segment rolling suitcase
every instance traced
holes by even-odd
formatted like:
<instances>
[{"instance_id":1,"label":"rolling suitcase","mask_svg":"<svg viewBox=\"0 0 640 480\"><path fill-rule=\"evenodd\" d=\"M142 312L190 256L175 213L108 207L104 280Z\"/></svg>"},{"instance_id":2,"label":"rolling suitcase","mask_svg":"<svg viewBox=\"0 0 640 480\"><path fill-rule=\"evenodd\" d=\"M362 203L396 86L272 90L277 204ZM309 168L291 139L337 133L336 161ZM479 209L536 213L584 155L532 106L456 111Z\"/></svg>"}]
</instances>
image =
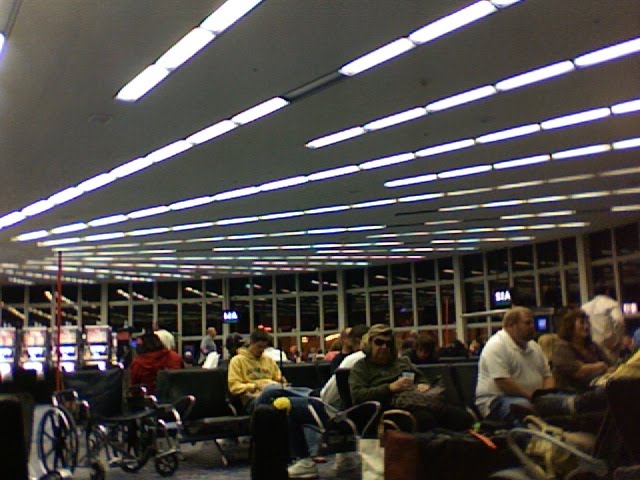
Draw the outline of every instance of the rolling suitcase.
<instances>
[{"instance_id":1,"label":"rolling suitcase","mask_svg":"<svg viewBox=\"0 0 640 480\"><path fill-rule=\"evenodd\" d=\"M254 410L251 421L251 448L250 452L251 466L251 480L288 480L287 468L289 460L288 416L286 411L277 409L269 405L259 405Z\"/></svg>"}]
</instances>

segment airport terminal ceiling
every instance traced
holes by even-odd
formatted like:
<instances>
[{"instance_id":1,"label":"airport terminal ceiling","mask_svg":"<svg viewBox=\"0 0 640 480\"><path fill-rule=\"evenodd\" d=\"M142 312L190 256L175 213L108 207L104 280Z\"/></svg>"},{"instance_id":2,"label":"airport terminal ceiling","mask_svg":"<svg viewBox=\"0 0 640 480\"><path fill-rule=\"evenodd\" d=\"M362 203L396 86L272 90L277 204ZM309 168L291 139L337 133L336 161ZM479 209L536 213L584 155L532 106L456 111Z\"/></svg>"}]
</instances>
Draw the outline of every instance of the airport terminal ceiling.
<instances>
[{"instance_id":1,"label":"airport terminal ceiling","mask_svg":"<svg viewBox=\"0 0 640 480\"><path fill-rule=\"evenodd\" d=\"M0 13L0 28L6 39L0 57L0 165L4 182L0 194L0 282L55 272L58 251L62 250L66 274L89 280L211 277L330 269L408 261L549 240L637 221L640 206L640 2L581 0L450 0L434 2L419 0L194 0L12 1ZM146 78L158 83L144 94L140 83Z\"/></svg>"}]
</instances>

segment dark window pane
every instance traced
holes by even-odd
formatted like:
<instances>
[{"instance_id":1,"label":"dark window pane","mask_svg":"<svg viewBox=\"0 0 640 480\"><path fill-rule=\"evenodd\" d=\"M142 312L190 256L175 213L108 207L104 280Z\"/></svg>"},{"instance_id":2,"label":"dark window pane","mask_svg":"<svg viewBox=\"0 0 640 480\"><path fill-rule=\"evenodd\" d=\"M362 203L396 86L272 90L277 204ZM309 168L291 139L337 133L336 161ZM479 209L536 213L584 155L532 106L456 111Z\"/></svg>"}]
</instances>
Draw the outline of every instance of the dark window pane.
<instances>
[{"instance_id":1,"label":"dark window pane","mask_svg":"<svg viewBox=\"0 0 640 480\"><path fill-rule=\"evenodd\" d=\"M153 322L153 309L152 305L148 304L146 305L137 305L133 306L133 313L132 317L133 325L136 331L145 330L148 332L152 332Z\"/></svg>"},{"instance_id":2,"label":"dark window pane","mask_svg":"<svg viewBox=\"0 0 640 480\"><path fill-rule=\"evenodd\" d=\"M576 237L569 237L571 238L566 238L561 241L562 248L563 254L563 261L565 265L577 264L577 256Z\"/></svg>"},{"instance_id":3,"label":"dark window pane","mask_svg":"<svg viewBox=\"0 0 640 480\"><path fill-rule=\"evenodd\" d=\"M230 296L238 295L242 296L249 295L250 285L249 278L243 278L232 278L229 280L230 290Z\"/></svg>"},{"instance_id":4,"label":"dark window pane","mask_svg":"<svg viewBox=\"0 0 640 480\"><path fill-rule=\"evenodd\" d=\"M631 254L640 251L640 237L637 223L632 224L616 228L614 232L615 234L616 246L617 254L621 256Z\"/></svg>"},{"instance_id":5,"label":"dark window pane","mask_svg":"<svg viewBox=\"0 0 640 480\"><path fill-rule=\"evenodd\" d=\"M50 298L51 293L55 288L51 285L35 285L29 287L29 303L38 303L51 302ZM3 300L8 303L12 303L12 302L4 298L4 289L3 292ZM22 303L22 299L16 303ZM21 292L24 289L20 288Z\"/></svg>"},{"instance_id":6,"label":"dark window pane","mask_svg":"<svg viewBox=\"0 0 640 480\"><path fill-rule=\"evenodd\" d=\"M533 271L533 245L525 245L523 246L515 247L511 249L512 263L512 269L514 272L527 271Z\"/></svg>"},{"instance_id":7,"label":"dark window pane","mask_svg":"<svg viewBox=\"0 0 640 480\"><path fill-rule=\"evenodd\" d=\"M2 321L10 326L17 328L21 328L24 326L38 326L32 320L27 324L25 317L23 308L18 308L3 306L2 311ZM41 326L50 326L48 319L46 324Z\"/></svg>"},{"instance_id":8,"label":"dark window pane","mask_svg":"<svg viewBox=\"0 0 640 480\"><path fill-rule=\"evenodd\" d=\"M222 333L222 302L212 302L210 301L205 303L205 332L206 328L213 327L217 329L218 335ZM234 331L232 326L231 331Z\"/></svg>"},{"instance_id":9,"label":"dark window pane","mask_svg":"<svg viewBox=\"0 0 640 480\"><path fill-rule=\"evenodd\" d=\"M79 289L78 285L66 284L62 284L62 295L72 302L77 302L79 297ZM58 287L53 287L56 288L56 292Z\"/></svg>"},{"instance_id":10,"label":"dark window pane","mask_svg":"<svg viewBox=\"0 0 640 480\"><path fill-rule=\"evenodd\" d=\"M301 323L301 331L314 331L319 330L320 324L320 316L319 297L315 296L302 296L300 299Z\"/></svg>"},{"instance_id":11,"label":"dark window pane","mask_svg":"<svg viewBox=\"0 0 640 480\"><path fill-rule=\"evenodd\" d=\"M541 274L540 277L541 305L545 307L558 307L562 306L562 296L560 278L560 272L553 272L555 273Z\"/></svg>"},{"instance_id":12,"label":"dark window pane","mask_svg":"<svg viewBox=\"0 0 640 480\"><path fill-rule=\"evenodd\" d=\"M81 287L82 300L85 302L99 302L101 299L101 285L85 284Z\"/></svg>"},{"instance_id":13,"label":"dark window pane","mask_svg":"<svg viewBox=\"0 0 640 480\"><path fill-rule=\"evenodd\" d=\"M2 301L6 303L17 303L21 304L24 303L25 293L24 287L18 286L3 286L2 289ZM40 300L45 302L46 300Z\"/></svg>"},{"instance_id":14,"label":"dark window pane","mask_svg":"<svg viewBox=\"0 0 640 480\"><path fill-rule=\"evenodd\" d=\"M381 323L386 324L390 324L389 299L388 292L384 291L385 292L371 292L370 295L371 325Z\"/></svg>"},{"instance_id":15,"label":"dark window pane","mask_svg":"<svg viewBox=\"0 0 640 480\"><path fill-rule=\"evenodd\" d=\"M319 273L315 272L306 273L300 274L298 276L300 291L307 292L317 292L320 286Z\"/></svg>"},{"instance_id":16,"label":"dark window pane","mask_svg":"<svg viewBox=\"0 0 640 480\"><path fill-rule=\"evenodd\" d=\"M270 275L263 276L256 276L252 277L253 287L253 295L270 295L273 291L273 277Z\"/></svg>"},{"instance_id":17,"label":"dark window pane","mask_svg":"<svg viewBox=\"0 0 640 480\"><path fill-rule=\"evenodd\" d=\"M435 286L430 286L428 287L421 287L416 289L417 298L418 325L422 326L425 325L437 325L438 323L436 288Z\"/></svg>"},{"instance_id":18,"label":"dark window pane","mask_svg":"<svg viewBox=\"0 0 640 480\"><path fill-rule=\"evenodd\" d=\"M218 298L223 296L222 284L222 280L205 280L205 297L210 298Z\"/></svg>"},{"instance_id":19,"label":"dark window pane","mask_svg":"<svg viewBox=\"0 0 640 480\"><path fill-rule=\"evenodd\" d=\"M84 302L82 308L82 321L83 325L94 325L99 324L101 319L100 316L101 309L99 304L95 303L88 303Z\"/></svg>"},{"instance_id":20,"label":"dark window pane","mask_svg":"<svg viewBox=\"0 0 640 480\"><path fill-rule=\"evenodd\" d=\"M199 303L184 303L181 305L182 311L182 336L199 336L203 335L202 324L202 303L198 302Z\"/></svg>"},{"instance_id":21,"label":"dark window pane","mask_svg":"<svg viewBox=\"0 0 640 480\"><path fill-rule=\"evenodd\" d=\"M109 305L108 312L108 324L112 326L114 330L124 327L125 325L130 326L128 315L128 306L115 306Z\"/></svg>"},{"instance_id":22,"label":"dark window pane","mask_svg":"<svg viewBox=\"0 0 640 480\"><path fill-rule=\"evenodd\" d=\"M132 292L132 300L137 301L149 301L153 300L153 292L154 282L139 282L131 284Z\"/></svg>"},{"instance_id":23,"label":"dark window pane","mask_svg":"<svg viewBox=\"0 0 640 480\"><path fill-rule=\"evenodd\" d=\"M287 275L282 275L276 276L276 289L277 287L276 293L291 293L296 292L296 279L294 274Z\"/></svg>"},{"instance_id":24,"label":"dark window pane","mask_svg":"<svg viewBox=\"0 0 640 480\"><path fill-rule=\"evenodd\" d=\"M414 269L417 283L431 281L435 281L435 261L431 260L423 261L414 263Z\"/></svg>"},{"instance_id":25,"label":"dark window pane","mask_svg":"<svg viewBox=\"0 0 640 480\"><path fill-rule=\"evenodd\" d=\"M363 291L358 293L347 293L347 326L354 326L360 324L366 324L366 295Z\"/></svg>"},{"instance_id":26,"label":"dark window pane","mask_svg":"<svg viewBox=\"0 0 640 480\"><path fill-rule=\"evenodd\" d=\"M368 284L370 287L383 286L388 286L388 279L387 266L377 266L373 267L368 267Z\"/></svg>"},{"instance_id":27,"label":"dark window pane","mask_svg":"<svg viewBox=\"0 0 640 480\"><path fill-rule=\"evenodd\" d=\"M449 258L442 258L437 260L438 264L439 273L439 277L440 281L453 280L454 276L453 263L452 258L448 257Z\"/></svg>"},{"instance_id":28,"label":"dark window pane","mask_svg":"<svg viewBox=\"0 0 640 480\"><path fill-rule=\"evenodd\" d=\"M474 312L487 310L485 303L485 295L484 282L464 282L465 298L465 306L466 312Z\"/></svg>"},{"instance_id":29,"label":"dark window pane","mask_svg":"<svg viewBox=\"0 0 640 480\"><path fill-rule=\"evenodd\" d=\"M609 288L615 291L613 268L611 265L600 265L598 266L592 266L592 276L593 286L594 292L605 288Z\"/></svg>"},{"instance_id":30,"label":"dark window pane","mask_svg":"<svg viewBox=\"0 0 640 480\"><path fill-rule=\"evenodd\" d=\"M512 302L514 305L523 306L531 308L536 306L536 298L534 276L515 276L513 279Z\"/></svg>"},{"instance_id":31,"label":"dark window pane","mask_svg":"<svg viewBox=\"0 0 640 480\"><path fill-rule=\"evenodd\" d=\"M169 281L167 282L157 282L157 293L158 299L162 299L171 300L178 298L178 282L173 282Z\"/></svg>"},{"instance_id":32,"label":"dark window pane","mask_svg":"<svg viewBox=\"0 0 640 480\"><path fill-rule=\"evenodd\" d=\"M108 286L108 301L125 301L129 299L129 283L110 283Z\"/></svg>"},{"instance_id":33,"label":"dark window pane","mask_svg":"<svg viewBox=\"0 0 640 480\"><path fill-rule=\"evenodd\" d=\"M30 307L28 311L28 324L34 326L41 326L52 327L55 323L55 317L52 313L51 307ZM18 312L22 312L22 309L15 309L14 315L20 316ZM63 324L65 323L63 320Z\"/></svg>"},{"instance_id":34,"label":"dark window pane","mask_svg":"<svg viewBox=\"0 0 640 480\"><path fill-rule=\"evenodd\" d=\"M413 313L412 290L410 289L402 290L392 290L393 299L394 319L394 327L406 327L413 326Z\"/></svg>"},{"instance_id":35,"label":"dark window pane","mask_svg":"<svg viewBox=\"0 0 640 480\"><path fill-rule=\"evenodd\" d=\"M464 272L464 278L467 278L481 276L483 275L483 254L475 254L473 255L469 255L462 257L463 266Z\"/></svg>"},{"instance_id":36,"label":"dark window pane","mask_svg":"<svg viewBox=\"0 0 640 480\"><path fill-rule=\"evenodd\" d=\"M322 291L332 291L337 290L338 285L337 280L337 272L333 271L330 271L321 273Z\"/></svg>"},{"instance_id":37,"label":"dark window pane","mask_svg":"<svg viewBox=\"0 0 640 480\"><path fill-rule=\"evenodd\" d=\"M238 314L238 322L235 324L230 324L230 331L235 332L244 333L242 334L250 333L250 305L248 300L231 299L231 310L235 310Z\"/></svg>"},{"instance_id":38,"label":"dark window pane","mask_svg":"<svg viewBox=\"0 0 640 480\"><path fill-rule=\"evenodd\" d=\"M186 299L198 298L202 298L203 294L202 281L199 280L195 281L183 281L181 285L182 291L182 297Z\"/></svg>"},{"instance_id":39,"label":"dark window pane","mask_svg":"<svg viewBox=\"0 0 640 480\"><path fill-rule=\"evenodd\" d=\"M579 308L581 304L580 290L579 281L579 277L577 269L566 270L565 277L567 293L567 306L574 308Z\"/></svg>"},{"instance_id":40,"label":"dark window pane","mask_svg":"<svg viewBox=\"0 0 640 480\"><path fill-rule=\"evenodd\" d=\"M595 260L603 258L607 258L612 256L612 251L611 232L607 230L591 233L589 236L589 241L591 260Z\"/></svg>"},{"instance_id":41,"label":"dark window pane","mask_svg":"<svg viewBox=\"0 0 640 480\"><path fill-rule=\"evenodd\" d=\"M334 330L338 328L338 306L337 295L323 295L322 299L323 305L324 327L325 331Z\"/></svg>"},{"instance_id":42,"label":"dark window pane","mask_svg":"<svg viewBox=\"0 0 640 480\"><path fill-rule=\"evenodd\" d=\"M391 265L392 285L411 284L411 265L407 263L408 264L397 264Z\"/></svg>"},{"instance_id":43,"label":"dark window pane","mask_svg":"<svg viewBox=\"0 0 640 480\"><path fill-rule=\"evenodd\" d=\"M253 303L254 313L254 322L255 328L261 328L268 327L267 331L272 330L273 328L273 323L272 298L258 297L255 298Z\"/></svg>"},{"instance_id":44,"label":"dark window pane","mask_svg":"<svg viewBox=\"0 0 640 480\"><path fill-rule=\"evenodd\" d=\"M621 279L621 296L620 300L623 302L631 302L640 303L640 259L619 264L619 268Z\"/></svg>"},{"instance_id":45,"label":"dark window pane","mask_svg":"<svg viewBox=\"0 0 640 480\"><path fill-rule=\"evenodd\" d=\"M296 298L277 298L277 318L278 332L289 332L297 330L296 317Z\"/></svg>"},{"instance_id":46,"label":"dark window pane","mask_svg":"<svg viewBox=\"0 0 640 480\"><path fill-rule=\"evenodd\" d=\"M487 259L488 275L504 274L508 273L508 257L506 248L499 250L488 252L486 256Z\"/></svg>"},{"instance_id":47,"label":"dark window pane","mask_svg":"<svg viewBox=\"0 0 640 480\"><path fill-rule=\"evenodd\" d=\"M440 289L440 293L442 313L443 325L448 324L454 324L456 320L456 315L454 294L454 290L453 285L442 285Z\"/></svg>"},{"instance_id":48,"label":"dark window pane","mask_svg":"<svg viewBox=\"0 0 640 480\"><path fill-rule=\"evenodd\" d=\"M178 315L178 305L174 304L158 304L158 311L157 324L159 329L164 329L169 331L173 333L178 331L178 321L177 323Z\"/></svg>"},{"instance_id":49,"label":"dark window pane","mask_svg":"<svg viewBox=\"0 0 640 480\"><path fill-rule=\"evenodd\" d=\"M557 241L551 241L536 245L537 252L538 268L542 268L555 267L559 265L559 246Z\"/></svg>"},{"instance_id":50,"label":"dark window pane","mask_svg":"<svg viewBox=\"0 0 640 480\"><path fill-rule=\"evenodd\" d=\"M346 282L346 289L360 288L364 287L364 269L353 269L344 271Z\"/></svg>"}]
</instances>

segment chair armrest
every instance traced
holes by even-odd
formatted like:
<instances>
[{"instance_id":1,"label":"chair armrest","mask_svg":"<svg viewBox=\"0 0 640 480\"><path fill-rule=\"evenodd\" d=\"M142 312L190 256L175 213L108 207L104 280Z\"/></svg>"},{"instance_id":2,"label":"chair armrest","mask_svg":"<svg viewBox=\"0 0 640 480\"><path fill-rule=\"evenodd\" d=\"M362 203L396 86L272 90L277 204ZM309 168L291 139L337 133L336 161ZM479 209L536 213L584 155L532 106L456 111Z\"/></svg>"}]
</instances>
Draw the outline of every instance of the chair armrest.
<instances>
[{"instance_id":1,"label":"chair armrest","mask_svg":"<svg viewBox=\"0 0 640 480\"><path fill-rule=\"evenodd\" d=\"M238 414L237 410L229 398L225 398L225 401L227 406L231 412L233 416L238 416Z\"/></svg>"},{"instance_id":2,"label":"chair armrest","mask_svg":"<svg viewBox=\"0 0 640 480\"><path fill-rule=\"evenodd\" d=\"M368 420L365 424L360 433L363 437L367 434L369 430L372 426L375 420L379 415L382 408L380 402L376 401L367 401L356 405L355 405L345 410L338 412L338 415L342 415L347 418L349 418L353 423L353 419L351 418L354 414L358 414L366 409L371 409L371 414L368 418Z\"/></svg>"}]
</instances>

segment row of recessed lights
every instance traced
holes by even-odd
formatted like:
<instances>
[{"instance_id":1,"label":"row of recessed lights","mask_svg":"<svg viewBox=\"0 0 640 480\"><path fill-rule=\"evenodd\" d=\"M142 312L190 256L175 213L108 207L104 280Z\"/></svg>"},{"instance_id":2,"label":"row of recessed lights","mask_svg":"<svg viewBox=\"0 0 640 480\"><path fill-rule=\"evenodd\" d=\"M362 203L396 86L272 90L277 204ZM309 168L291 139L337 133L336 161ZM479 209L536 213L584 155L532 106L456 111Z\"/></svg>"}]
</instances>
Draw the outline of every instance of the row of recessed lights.
<instances>
[{"instance_id":1,"label":"row of recessed lights","mask_svg":"<svg viewBox=\"0 0 640 480\"><path fill-rule=\"evenodd\" d=\"M450 179L454 174L458 175L464 174L468 175L486 172L493 169L512 168L538 163L552 159L557 159L575 158L610 151L640 147L640 138L633 138L614 142L610 144L593 145L544 155L538 155L525 159L511 160L490 165L477 166L446 172L396 181L390 185L388 181L386 186L400 186L436 180L445 173ZM228 219L200 224L198 228L204 228L213 225L224 225L255 222L261 220L288 218L308 214L330 213L355 208L370 208L389 205L401 202L408 202L429 200L443 197L446 193L428 193L421 195L413 195L406 197L383 199L351 205L341 205L325 207L304 211L283 212L276 214ZM160 234L174 231L185 230L184 225L170 227L158 227L128 232L111 232L85 237L77 237L40 242L39 246L52 246L77 243L84 241L101 241L144 234ZM361 227L336 227L323 229L307 230L306 234L314 233L337 233L378 228L386 228L383 226L365 226ZM49 232L43 230L28 233L18 236L14 240L25 241L38 239L48 236ZM470 193L491 191L490 186L479 190L466 190L459 192L448 192L446 196L465 195ZM284 232L267 235L272 237L304 234L300 232ZM248 236L226 236L238 239L248 239L261 234L248 234ZM191 242L204 241L216 241L221 237L213 237L209 239L192 239ZM494 202L493 206L510 206L502 202Z\"/></svg>"},{"instance_id":2,"label":"row of recessed lights","mask_svg":"<svg viewBox=\"0 0 640 480\"><path fill-rule=\"evenodd\" d=\"M220 121L197 132L184 139L175 141L156 150L143 157L132 160L110 171L90 178L77 185L58 192L46 199L40 200L18 211L12 212L0 217L0 230L20 223L27 218L40 214L62 204L78 198L85 194L189 150L193 147L218 137L236 128L268 115L288 105L290 101L282 97L274 97L250 108L228 119ZM423 27L412 34L415 41L425 43L460 28L502 8L509 6L522 0L483 0L473 4L466 8ZM369 69L378 64L393 58L385 46L359 58L342 67L339 71L344 75L353 75ZM141 217L164 212L153 209L147 209L137 212ZM238 4L244 2L248 7L247 12L253 8L257 2L251 5L256 0L238 0ZM192 206L196 206L191 203L200 199L192 199L185 202ZM212 24L224 25L224 21L220 22L216 19ZM175 209L190 208L185 205L180 208L174 203ZM224 196L211 201L226 199ZM121 221L114 218L112 222ZM383 57L379 56L383 51ZM361 66L354 70L357 65Z\"/></svg>"},{"instance_id":3,"label":"row of recessed lights","mask_svg":"<svg viewBox=\"0 0 640 480\"><path fill-rule=\"evenodd\" d=\"M558 77L569 73L578 69L582 69L640 52L640 38L635 38L578 56L573 60L564 60L501 80L492 85L482 86L441 99L423 106L416 107L371 121L359 126L350 127L341 131L332 133L309 141L305 146L311 149L318 149L358 137L362 135L384 129L421 118L431 114L477 101L499 93L503 93L536 83Z\"/></svg>"}]
</instances>

